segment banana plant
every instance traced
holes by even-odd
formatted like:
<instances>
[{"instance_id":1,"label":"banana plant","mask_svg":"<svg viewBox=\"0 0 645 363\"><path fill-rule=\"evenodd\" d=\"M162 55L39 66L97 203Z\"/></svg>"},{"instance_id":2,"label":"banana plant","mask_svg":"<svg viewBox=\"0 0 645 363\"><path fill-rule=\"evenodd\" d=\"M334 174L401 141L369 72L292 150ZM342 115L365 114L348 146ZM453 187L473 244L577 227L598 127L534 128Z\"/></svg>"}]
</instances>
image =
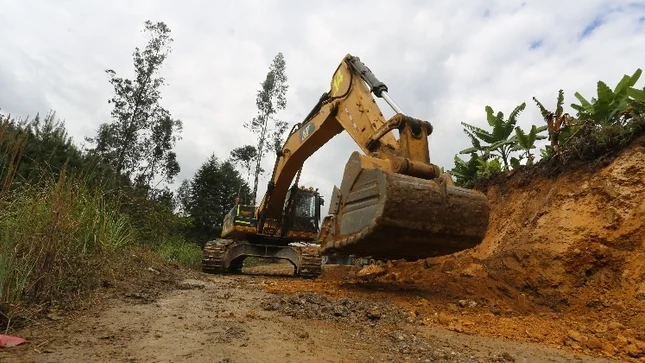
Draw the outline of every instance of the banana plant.
<instances>
[{"instance_id":1,"label":"banana plant","mask_svg":"<svg viewBox=\"0 0 645 363\"><path fill-rule=\"evenodd\" d=\"M645 103L645 88L641 89L637 89L632 87L629 88L627 92L630 97L634 100L641 103Z\"/></svg>"},{"instance_id":2,"label":"banana plant","mask_svg":"<svg viewBox=\"0 0 645 363\"><path fill-rule=\"evenodd\" d=\"M470 154L470 159L467 161L463 160L457 155L454 156L454 160L455 166L448 172L455 177L455 184L459 186L465 187L470 186L473 181L478 178L478 171L479 161L482 159L474 152Z\"/></svg>"},{"instance_id":3,"label":"banana plant","mask_svg":"<svg viewBox=\"0 0 645 363\"><path fill-rule=\"evenodd\" d=\"M555 152L557 152L562 140L561 135L566 139L570 135L572 130L575 126L575 120L567 113L563 113L563 105L564 97L563 90L560 88L558 95L555 112L550 111L544 107L544 106L535 96L533 99L537 105L543 118L547 124L548 136L551 148Z\"/></svg>"},{"instance_id":4,"label":"banana plant","mask_svg":"<svg viewBox=\"0 0 645 363\"><path fill-rule=\"evenodd\" d=\"M487 178L492 176L502 171L502 167L500 162L498 158L494 158L490 160L479 159L478 161L477 170L477 174L478 178Z\"/></svg>"},{"instance_id":5,"label":"banana plant","mask_svg":"<svg viewBox=\"0 0 645 363\"><path fill-rule=\"evenodd\" d=\"M481 152L487 161L489 154L494 153L502 159L504 170L509 170L509 158L514 149L517 142L514 132L517 122L518 117L525 108L527 103L523 103L519 105L509 114L508 119L504 119L504 115L501 111L496 114L490 106L486 106L487 122L493 129L489 131L461 121L464 131L471 138L472 147L461 151L460 154L470 154L474 152Z\"/></svg>"},{"instance_id":6,"label":"banana plant","mask_svg":"<svg viewBox=\"0 0 645 363\"><path fill-rule=\"evenodd\" d=\"M581 104L571 104L571 107L577 111L579 120L591 120L600 125L621 124L625 123L625 118L629 104L629 97L635 92L631 90L641 75L642 71L639 67L631 76L625 75L613 90L602 81L597 81L597 97L593 98L589 101L578 92L574 94Z\"/></svg>"},{"instance_id":7,"label":"banana plant","mask_svg":"<svg viewBox=\"0 0 645 363\"><path fill-rule=\"evenodd\" d=\"M641 89L637 89L632 87L628 91L629 96L631 97L630 102L630 110L632 115L641 117L641 118L645 117L645 88Z\"/></svg>"},{"instance_id":8,"label":"banana plant","mask_svg":"<svg viewBox=\"0 0 645 363\"><path fill-rule=\"evenodd\" d=\"M536 148L535 142L538 140L542 140L548 137L539 134L547 130L548 126L546 125L538 127L536 125L532 125L531 130L527 133L525 132L518 126L515 127L516 137L517 142L514 148L514 151L522 151L524 152L520 155L522 158L526 157L527 161L527 165L531 165L534 159L534 158L530 150ZM519 159L516 163L519 164Z\"/></svg>"}]
</instances>

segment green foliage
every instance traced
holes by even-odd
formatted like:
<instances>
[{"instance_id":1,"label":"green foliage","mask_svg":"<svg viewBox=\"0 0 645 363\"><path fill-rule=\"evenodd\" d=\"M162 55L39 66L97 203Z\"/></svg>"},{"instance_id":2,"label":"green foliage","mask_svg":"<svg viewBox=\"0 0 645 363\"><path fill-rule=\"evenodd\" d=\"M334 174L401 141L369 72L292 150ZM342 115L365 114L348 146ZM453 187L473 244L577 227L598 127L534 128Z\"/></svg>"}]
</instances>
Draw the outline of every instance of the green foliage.
<instances>
[{"instance_id":1,"label":"green foliage","mask_svg":"<svg viewBox=\"0 0 645 363\"><path fill-rule=\"evenodd\" d=\"M490 177L498 173L502 172L503 168L501 163L499 157L485 157L480 156L475 153L471 153L469 161L464 161L456 155L454 161L456 166L448 172L455 178L455 183L457 186L469 188L473 186L476 180Z\"/></svg>"},{"instance_id":2,"label":"green foliage","mask_svg":"<svg viewBox=\"0 0 645 363\"><path fill-rule=\"evenodd\" d=\"M513 110L509 115L508 119L504 120L504 115L501 111L495 114L491 106L485 106L488 124L492 127L491 131L486 130L463 122L461 123L464 127L464 132L471 138L472 147L461 151L460 154L469 154L473 152L483 152L485 156L491 153L498 155L502 159L504 170L508 170L510 156L515 147L516 142L513 133L516 127L517 119L520 114L526 107L526 103L522 103Z\"/></svg>"},{"instance_id":3,"label":"green foliage","mask_svg":"<svg viewBox=\"0 0 645 363\"><path fill-rule=\"evenodd\" d=\"M113 253L135 242L135 234L127 216L122 213L99 192L89 190L84 181L61 174L58 180L46 179L36 184L22 186L18 192L1 200L3 207L0 212L0 303L11 304L26 298L32 301L48 301L63 296L80 292L97 286L104 271L103 266Z\"/></svg>"},{"instance_id":4,"label":"green foliage","mask_svg":"<svg viewBox=\"0 0 645 363\"><path fill-rule=\"evenodd\" d=\"M573 117L563 111L564 93L562 89L560 89L558 95L555 112L548 111L537 98L533 97L533 99L538 107L543 118L547 124L548 136L550 143L550 149L554 151L558 150L562 143L566 142L568 139L578 128L577 124Z\"/></svg>"},{"instance_id":5,"label":"green foliage","mask_svg":"<svg viewBox=\"0 0 645 363\"><path fill-rule=\"evenodd\" d=\"M8 115L5 119L0 114L0 200L9 192L12 186L20 164L20 160L28 141L28 137L27 133L21 132L11 120Z\"/></svg>"},{"instance_id":6,"label":"green foliage","mask_svg":"<svg viewBox=\"0 0 645 363\"><path fill-rule=\"evenodd\" d=\"M477 174L478 178L488 178L502 171L502 165L498 158L494 158L489 160L481 159L477 160Z\"/></svg>"},{"instance_id":7,"label":"green foliage","mask_svg":"<svg viewBox=\"0 0 645 363\"><path fill-rule=\"evenodd\" d=\"M577 133L571 137L569 141L565 146L567 152L563 156L563 160L593 161L612 151L619 150L628 145L630 141L636 137L645 133L645 119L642 114L638 115L630 111L629 114L630 119L624 125L616 124L611 124L603 126L589 122L583 124Z\"/></svg>"},{"instance_id":8,"label":"green foliage","mask_svg":"<svg viewBox=\"0 0 645 363\"><path fill-rule=\"evenodd\" d=\"M470 154L470 159L467 161L462 160L458 155L455 155L454 158L455 167L448 172L455 177L455 184L459 186L466 187L471 186L472 182L477 179L478 175L478 169L480 158L475 152Z\"/></svg>"},{"instance_id":9,"label":"green foliage","mask_svg":"<svg viewBox=\"0 0 645 363\"><path fill-rule=\"evenodd\" d=\"M634 91L630 91L638 80L642 72L639 67L631 76L625 75L613 90L603 81L597 81L597 96L589 101L578 92L574 94L581 104L570 104L577 112L578 118L582 120L591 120L596 123L604 126L605 125L617 124L624 125L626 120L627 110L629 105L628 98Z\"/></svg>"},{"instance_id":10,"label":"green foliage","mask_svg":"<svg viewBox=\"0 0 645 363\"><path fill-rule=\"evenodd\" d=\"M506 120L502 112L495 113L491 106L486 106L487 123L492 128L488 130L462 122L466 134L470 138L472 147L462 150L459 154L471 154L470 160L466 162L455 156L455 166L450 172L456 179L456 184L462 186L471 186L476 179L489 177L500 172L519 167L522 159L527 158L530 164L533 160L532 149L536 148L535 141L547 138L539 134L546 130L547 126L539 127L533 125L528 133L524 131L517 125L518 117L525 108L527 103L522 103L513 109ZM518 156L513 156L514 152L521 152Z\"/></svg>"},{"instance_id":11,"label":"green foliage","mask_svg":"<svg viewBox=\"0 0 645 363\"><path fill-rule=\"evenodd\" d=\"M286 63L282 53L278 53L274 58L265 79L261 84L261 89L257 91L256 101L256 105L258 109L258 115L248 122L243 125L258 136L258 145L256 149L255 162L255 171L252 198L252 203L255 204L257 193L259 178L262 171L261 162L265 154L267 148L270 147L276 152L281 149L282 140L282 136L287 127L287 123L274 117L278 111L285 109L287 104L286 93L288 89L286 71Z\"/></svg>"},{"instance_id":12,"label":"green foliage","mask_svg":"<svg viewBox=\"0 0 645 363\"><path fill-rule=\"evenodd\" d=\"M513 169L517 169L517 168L521 167L521 159L517 157L511 157L510 163ZM527 162L527 166L528 165L532 164L533 160L533 158L531 157L529 157Z\"/></svg>"},{"instance_id":13,"label":"green foliage","mask_svg":"<svg viewBox=\"0 0 645 363\"><path fill-rule=\"evenodd\" d=\"M515 135L510 136L509 127L514 124L516 116L523 108L524 103L514 110L505 122L501 113L494 115L491 108L487 106L487 120L493 130L489 131L464 123L464 131L471 140L472 147L461 151L460 154L471 154L471 158L467 163L455 156L455 166L451 172L457 179L457 185L472 186L475 179L488 177L500 171L508 170L509 158L511 167L518 168L523 159L527 159L527 165L532 164L534 158L531 150L535 148L535 141L546 138L539 134L547 129L550 144L540 150L541 161L554 160L562 165L578 165L573 161L582 162L593 161L613 151L623 148L636 137L645 133L645 88L639 89L634 87L641 74L641 69L637 69L631 76L625 74L612 91L602 80L597 82L597 96L589 101L577 92L574 94L581 103L571 105L577 112L577 119L564 112L564 91L559 89L555 112L548 110L537 98L532 97L547 125L539 127L533 125L528 133L514 125ZM516 157L510 154L517 151L522 152Z\"/></svg>"},{"instance_id":14,"label":"green foliage","mask_svg":"<svg viewBox=\"0 0 645 363\"><path fill-rule=\"evenodd\" d=\"M173 196L168 189L144 192L101 180L107 175L113 175L109 168L105 170L100 160L83 154L66 136L64 125L55 122L52 113L41 124L37 119L17 122L9 117L0 117L0 321L20 312L20 307L26 303L48 303L72 298L99 286L104 281L125 268L130 255L128 251L138 245L145 245L168 258L193 267L198 244L178 243L191 227L190 221L173 214ZM32 157L26 161L22 155L26 150ZM73 157L78 165L70 162Z\"/></svg>"},{"instance_id":15,"label":"green foliage","mask_svg":"<svg viewBox=\"0 0 645 363\"><path fill-rule=\"evenodd\" d=\"M190 199L190 180L184 179L178 188L175 193L175 199L174 203L176 212L181 216L186 216L188 215Z\"/></svg>"},{"instance_id":16,"label":"green foliage","mask_svg":"<svg viewBox=\"0 0 645 363\"><path fill-rule=\"evenodd\" d=\"M530 151L535 148L536 148L535 143L537 140L541 140L546 138L546 136L540 135L538 134L546 130L547 130L547 126L536 127L536 125L532 125L532 127L528 134L526 133L518 126L515 127L515 136L516 144L512 150L520 150L525 152L519 156L522 158L528 158L528 164L532 164L533 160L533 156ZM518 161L514 164L519 165L519 159L514 159Z\"/></svg>"},{"instance_id":17,"label":"green foliage","mask_svg":"<svg viewBox=\"0 0 645 363\"><path fill-rule=\"evenodd\" d=\"M636 119L645 117L645 87L642 89L637 89L632 87L628 91L630 98L628 101L629 105L629 110L631 117Z\"/></svg>"},{"instance_id":18,"label":"green foliage","mask_svg":"<svg viewBox=\"0 0 645 363\"><path fill-rule=\"evenodd\" d=\"M250 181L250 175L252 163L256 159L258 155L256 147L250 145L246 145L233 149L230 154L230 158L233 163L238 164L243 167L247 174L246 180L248 184Z\"/></svg>"},{"instance_id":19,"label":"green foliage","mask_svg":"<svg viewBox=\"0 0 645 363\"><path fill-rule=\"evenodd\" d=\"M554 150L552 146L550 145L546 145L545 148L541 149L540 152L541 159L546 161L551 159L552 158L554 154Z\"/></svg>"},{"instance_id":20,"label":"green foliage","mask_svg":"<svg viewBox=\"0 0 645 363\"><path fill-rule=\"evenodd\" d=\"M197 269L201 266L202 254L202 249L198 244L189 242L180 237L175 237L166 239L156 248L157 252L165 261L177 263L184 266Z\"/></svg>"},{"instance_id":21,"label":"green foliage","mask_svg":"<svg viewBox=\"0 0 645 363\"><path fill-rule=\"evenodd\" d=\"M132 222L136 227L136 236L139 243L147 245L153 248L159 245L164 239L171 238L185 234L192 227L191 222L174 214L173 194L169 189L161 190L154 190L150 193L134 191L125 189L121 191L117 197L120 202L120 209L129 216Z\"/></svg>"},{"instance_id":22,"label":"green foliage","mask_svg":"<svg viewBox=\"0 0 645 363\"><path fill-rule=\"evenodd\" d=\"M95 138L87 139L95 145L91 150L80 150L67 134L65 123L56 118L55 112L22 120L0 115L0 321L9 316L23 303L49 303L64 301L96 287L128 268L128 261L137 258L129 250L154 251L165 259L191 267L198 267L202 252L198 244L186 239L195 233L195 219L188 215L189 209L178 214L174 210L198 206L208 213L211 202L220 212L215 219L221 224L224 208L230 208L241 191L247 194L249 189L231 163L217 163L217 181L199 178L183 183L181 192L176 195L166 187L158 188L152 182L159 179L170 181L180 171L173 149L182 122L171 118L170 113L159 105L160 89L164 82L157 74L170 49L170 31L163 22L154 24L148 21L144 29L150 37L147 47L134 53L135 79L118 78L113 70L106 70L115 92L110 101L114 106L112 112L113 122L101 125ZM215 198L202 205L204 195ZM211 186L216 193L209 194Z\"/></svg>"},{"instance_id":23,"label":"green foliage","mask_svg":"<svg viewBox=\"0 0 645 363\"><path fill-rule=\"evenodd\" d=\"M7 117L3 120L0 116L1 129L0 134L0 165L7 167L9 160L14 160L12 173L15 180L20 183L29 183L40 179L41 175L58 174L64 169L70 172L81 172L84 161L82 153L73 143L66 130L63 122L55 117L55 112L51 111L42 120L38 113L32 120L28 118L17 120ZM11 155L20 149L20 158Z\"/></svg>"},{"instance_id":24,"label":"green foliage","mask_svg":"<svg viewBox=\"0 0 645 363\"><path fill-rule=\"evenodd\" d=\"M61 172L63 168L73 171L77 171L81 168L82 160L81 151L74 145L65 128L64 122L55 118L56 112L50 111L42 121L39 114L32 120L24 120L21 127L29 134L29 139L22 157L21 167L18 174L24 179L33 179L39 177L28 172L37 170L37 164L41 165L47 165L50 172L57 174Z\"/></svg>"},{"instance_id":25,"label":"green foliage","mask_svg":"<svg viewBox=\"0 0 645 363\"><path fill-rule=\"evenodd\" d=\"M229 161L221 162L214 154L205 161L188 184L189 192L183 191L183 198L184 208L194 224L192 229L194 238L201 243L221 236L223 218L236 203L239 195L249 195L249 188L238 172Z\"/></svg>"},{"instance_id":26,"label":"green foliage","mask_svg":"<svg viewBox=\"0 0 645 363\"><path fill-rule=\"evenodd\" d=\"M183 122L172 118L170 112L159 104L161 97L160 89L164 84L164 78L157 75L164 61L171 51L170 45L173 40L170 36L170 30L164 22L153 23L146 20L145 31L150 38L146 47L142 52L137 46L133 55L134 59L135 76L132 80L116 76L116 72L110 69L106 70L115 94L109 102L113 105L112 116L114 121L100 125L96 138L86 138L95 147L90 151L100 156L112 165L117 175L123 174L140 185L147 186L158 176L170 183L180 170L175 153L172 149L179 138Z\"/></svg>"},{"instance_id":27,"label":"green foliage","mask_svg":"<svg viewBox=\"0 0 645 363\"><path fill-rule=\"evenodd\" d=\"M567 150L566 160L592 160L610 151L624 147L631 140L645 131L645 90L641 90L634 87L642 72L639 67L631 76L625 74L613 90L608 87L602 80L597 82L597 96L589 101L577 92L575 94L581 104L570 105L578 112L578 117L582 122L563 145Z\"/></svg>"},{"instance_id":28,"label":"green foliage","mask_svg":"<svg viewBox=\"0 0 645 363\"><path fill-rule=\"evenodd\" d=\"M628 95L634 100L639 103L644 104L645 104L645 88L643 89L638 89L631 87L628 91Z\"/></svg>"}]
</instances>

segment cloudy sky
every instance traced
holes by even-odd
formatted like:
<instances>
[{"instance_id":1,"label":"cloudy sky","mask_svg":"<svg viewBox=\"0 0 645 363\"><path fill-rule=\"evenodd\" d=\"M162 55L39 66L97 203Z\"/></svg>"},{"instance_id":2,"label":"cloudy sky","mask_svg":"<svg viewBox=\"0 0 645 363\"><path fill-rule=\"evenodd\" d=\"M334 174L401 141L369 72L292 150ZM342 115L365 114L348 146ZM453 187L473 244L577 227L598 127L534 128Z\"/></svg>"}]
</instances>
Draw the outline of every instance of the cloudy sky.
<instances>
[{"instance_id":1,"label":"cloudy sky","mask_svg":"<svg viewBox=\"0 0 645 363\"><path fill-rule=\"evenodd\" d=\"M432 162L447 168L452 167L454 154L470 145L460 126L461 121L485 126L485 105L507 113L524 101L528 108L519 120L522 127L543 123L531 97L536 96L548 107L554 107L558 89L564 89L567 111L576 90L589 98L593 96L597 80L603 79L613 88L623 74L645 67L645 1L600 0L556 1L403 1L367 1L243 0L228 1L112 0L0 0L0 111L22 117L55 110L77 142L94 134L99 123L109 121L111 88L104 70L112 67L118 75L132 77L132 52L135 46L145 47L142 31L144 20L165 21L172 30L173 50L162 71L168 83L163 90L163 106L184 122L183 139L176 147L182 169L176 184L192 175L211 153L225 159L233 148L255 141L242 124L256 115L255 95L276 52L284 52L289 80L288 107L280 116L291 125L303 119L329 85L334 70L347 52L360 57L390 89L390 94L407 114L432 122L436 130L430 138ZM328 197L334 184L340 183L343 167L351 152L358 149L347 134L340 134L304 164L302 183L319 188ZM273 162L270 157L265 163L269 170ZM393 113L384 107L386 117ZM259 188L264 191L265 177Z\"/></svg>"}]
</instances>

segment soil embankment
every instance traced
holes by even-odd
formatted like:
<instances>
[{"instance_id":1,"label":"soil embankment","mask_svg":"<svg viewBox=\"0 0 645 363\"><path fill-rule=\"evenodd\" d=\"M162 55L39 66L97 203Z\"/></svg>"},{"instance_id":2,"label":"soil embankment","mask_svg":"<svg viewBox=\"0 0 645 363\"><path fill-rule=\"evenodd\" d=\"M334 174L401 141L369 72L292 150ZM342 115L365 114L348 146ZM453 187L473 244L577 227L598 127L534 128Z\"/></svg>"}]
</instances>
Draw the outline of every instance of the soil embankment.
<instances>
[{"instance_id":1,"label":"soil embankment","mask_svg":"<svg viewBox=\"0 0 645 363\"><path fill-rule=\"evenodd\" d=\"M338 267L336 274L329 271L316 282L300 282L268 287L271 291L313 291L338 296L366 295L396 301L407 309L419 324L438 324L454 331L540 343L593 355L645 361L645 220L645 138L641 137L611 160L593 170L574 170L549 177L544 168L501 176L489 182L485 192L493 205L490 226L482 244L473 250L453 256L409 263L395 261L362 277L355 268Z\"/></svg>"}]
</instances>

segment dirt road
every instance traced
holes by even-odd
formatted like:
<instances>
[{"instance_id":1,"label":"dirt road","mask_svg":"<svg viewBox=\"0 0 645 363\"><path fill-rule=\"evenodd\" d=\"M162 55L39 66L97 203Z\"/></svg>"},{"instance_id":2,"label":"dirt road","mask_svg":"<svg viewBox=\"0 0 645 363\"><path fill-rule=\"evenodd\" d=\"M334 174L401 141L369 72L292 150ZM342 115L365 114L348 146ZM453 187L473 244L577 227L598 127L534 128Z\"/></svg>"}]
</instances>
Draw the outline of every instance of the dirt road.
<instances>
[{"instance_id":1,"label":"dirt road","mask_svg":"<svg viewBox=\"0 0 645 363\"><path fill-rule=\"evenodd\" d=\"M274 267L245 270L246 275L220 276L192 273L181 282L168 282L168 288L158 295L153 287L122 293L100 307L81 312L73 316L53 317L48 323L35 325L21 333L31 340L29 344L0 351L0 362L399 362L565 362L576 361L605 362L609 360L587 357L529 343L521 343L452 332L438 326L423 326L416 324L408 312L383 301L378 301L368 297L335 299L314 293L277 294L267 292L265 286L277 283L286 284L296 279L274 274L284 272Z\"/></svg>"}]
</instances>

